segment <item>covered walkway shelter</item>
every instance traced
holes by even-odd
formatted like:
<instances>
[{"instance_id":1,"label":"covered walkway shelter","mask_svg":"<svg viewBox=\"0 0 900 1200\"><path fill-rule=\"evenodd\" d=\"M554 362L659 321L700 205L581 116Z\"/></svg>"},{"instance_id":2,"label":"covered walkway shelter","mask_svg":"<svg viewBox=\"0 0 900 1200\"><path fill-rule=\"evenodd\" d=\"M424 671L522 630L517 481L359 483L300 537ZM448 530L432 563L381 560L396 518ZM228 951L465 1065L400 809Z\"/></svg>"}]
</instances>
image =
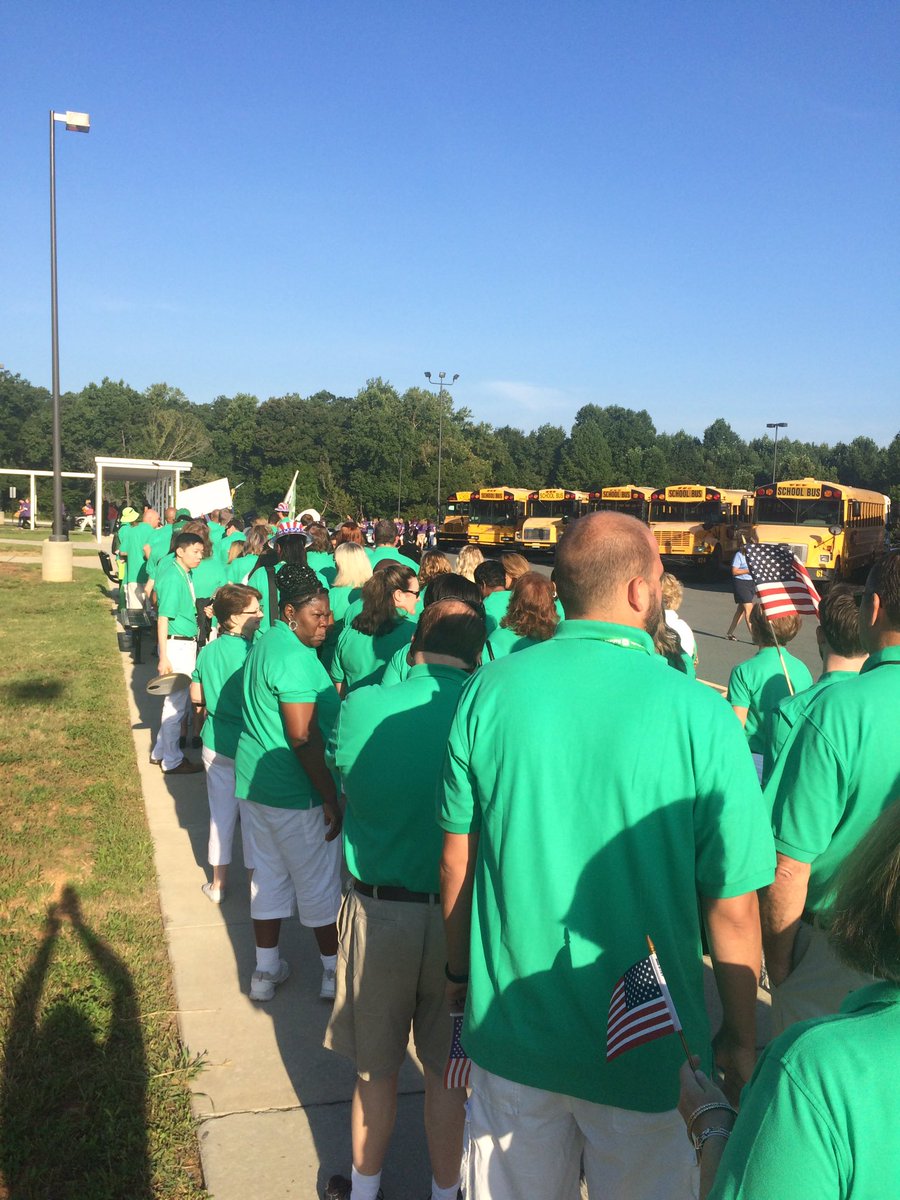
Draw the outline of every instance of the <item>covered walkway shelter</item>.
<instances>
[{"instance_id":1,"label":"covered walkway shelter","mask_svg":"<svg viewBox=\"0 0 900 1200\"><path fill-rule=\"evenodd\" d=\"M30 507L30 514L29 527L33 531L36 527L37 507L36 478L53 478L53 472L48 470L9 468L0 468L0 478L18 478L23 477L28 479L28 495ZM74 472L64 471L60 473L63 479L79 479L92 480L95 476L89 472Z\"/></svg>"},{"instance_id":2,"label":"covered walkway shelter","mask_svg":"<svg viewBox=\"0 0 900 1200\"><path fill-rule=\"evenodd\" d=\"M104 515L102 509L105 484L111 481L123 481L141 485L141 492L151 506L161 513L166 507L178 505L182 476L190 472L193 463L182 461L95 457L96 494L96 510L95 529L98 545L101 541Z\"/></svg>"}]
</instances>

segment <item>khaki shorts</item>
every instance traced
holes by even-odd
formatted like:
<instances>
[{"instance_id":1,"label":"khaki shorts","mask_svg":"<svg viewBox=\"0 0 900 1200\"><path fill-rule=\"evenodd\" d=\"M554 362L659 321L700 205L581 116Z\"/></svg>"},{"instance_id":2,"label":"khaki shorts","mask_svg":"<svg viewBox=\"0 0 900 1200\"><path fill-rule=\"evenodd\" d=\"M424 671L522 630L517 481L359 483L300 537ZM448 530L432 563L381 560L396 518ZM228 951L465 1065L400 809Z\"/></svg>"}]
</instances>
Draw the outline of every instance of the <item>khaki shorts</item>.
<instances>
[{"instance_id":1,"label":"khaki shorts","mask_svg":"<svg viewBox=\"0 0 900 1200\"><path fill-rule=\"evenodd\" d=\"M354 1061L358 1075L365 1080L381 1078L395 1073L404 1061L412 1025L416 1052L422 1064L434 1074L442 1075L448 1059L453 1027L445 998L446 945L440 905L373 899L351 890L345 895L338 920L339 944L335 1002L323 1045Z\"/></svg>"},{"instance_id":2,"label":"khaki shorts","mask_svg":"<svg viewBox=\"0 0 900 1200\"><path fill-rule=\"evenodd\" d=\"M864 976L842 963L831 947L826 930L801 922L794 945L791 972L781 985L771 987L772 1039L796 1022L838 1013L844 1000L853 991L872 984L875 980L873 976Z\"/></svg>"}]
</instances>

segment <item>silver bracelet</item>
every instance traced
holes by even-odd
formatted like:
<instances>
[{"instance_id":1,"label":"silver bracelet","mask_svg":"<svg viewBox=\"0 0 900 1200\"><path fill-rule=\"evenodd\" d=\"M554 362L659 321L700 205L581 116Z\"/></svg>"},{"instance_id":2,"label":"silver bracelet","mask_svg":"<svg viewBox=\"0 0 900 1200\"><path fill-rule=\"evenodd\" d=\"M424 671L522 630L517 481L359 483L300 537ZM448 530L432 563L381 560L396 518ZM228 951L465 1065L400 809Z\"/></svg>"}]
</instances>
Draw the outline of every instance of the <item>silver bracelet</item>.
<instances>
[{"instance_id":1,"label":"silver bracelet","mask_svg":"<svg viewBox=\"0 0 900 1200\"><path fill-rule=\"evenodd\" d=\"M738 1114L736 1109L724 1100L720 1102L711 1102L698 1107L690 1116L687 1121L687 1136L690 1141L694 1141L693 1132L693 1127L696 1120L699 1116L707 1112L715 1110L721 1110L731 1112L736 1118Z\"/></svg>"},{"instance_id":2,"label":"silver bracelet","mask_svg":"<svg viewBox=\"0 0 900 1200\"><path fill-rule=\"evenodd\" d=\"M707 1140L711 1137L721 1137L726 1140L730 1137L732 1131L721 1127L711 1127L703 1131L698 1137L694 1139L694 1145L696 1153L697 1163L700 1164L703 1148Z\"/></svg>"}]
</instances>

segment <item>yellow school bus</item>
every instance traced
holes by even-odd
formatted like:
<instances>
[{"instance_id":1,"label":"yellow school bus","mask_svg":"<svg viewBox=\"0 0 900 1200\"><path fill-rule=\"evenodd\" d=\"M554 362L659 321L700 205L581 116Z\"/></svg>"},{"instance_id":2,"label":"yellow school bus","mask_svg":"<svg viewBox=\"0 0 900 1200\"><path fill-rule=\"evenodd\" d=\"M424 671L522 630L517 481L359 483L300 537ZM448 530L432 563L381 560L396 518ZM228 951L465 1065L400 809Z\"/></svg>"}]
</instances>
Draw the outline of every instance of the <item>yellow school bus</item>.
<instances>
[{"instance_id":1,"label":"yellow school bus","mask_svg":"<svg viewBox=\"0 0 900 1200\"><path fill-rule=\"evenodd\" d=\"M711 578L729 564L735 552L750 533L753 497L751 492L740 489L720 489L713 486L696 484L681 484L654 491L651 498L650 513L650 526L665 566L693 565L701 568Z\"/></svg>"},{"instance_id":2,"label":"yellow school bus","mask_svg":"<svg viewBox=\"0 0 900 1200\"><path fill-rule=\"evenodd\" d=\"M524 520L526 504L531 488L501 486L482 487L471 494L467 539L469 543L484 546L513 544Z\"/></svg>"},{"instance_id":3,"label":"yellow school bus","mask_svg":"<svg viewBox=\"0 0 900 1200\"><path fill-rule=\"evenodd\" d=\"M516 541L525 549L536 551L553 551L565 531L567 524L587 512L589 494L585 492L554 488L545 488L529 493L526 503L525 517L522 527L516 534Z\"/></svg>"},{"instance_id":4,"label":"yellow school bus","mask_svg":"<svg viewBox=\"0 0 900 1200\"><path fill-rule=\"evenodd\" d=\"M467 534L470 512L471 491L460 491L452 494L447 498L444 508L444 518L436 532L437 544L451 546L464 544L467 540Z\"/></svg>"},{"instance_id":5,"label":"yellow school bus","mask_svg":"<svg viewBox=\"0 0 900 1200\"><path fill-rule=\"evenodd\" d=\"M890 512L890 499L878 492L848 487L810 478L763 485L756 490L753 529L755 539L763 543L787 543L816 582L844 581L865 570L884 553L887 544L886 533Z\"/></svg>"},{"instance_id":6,"label":"yellow school bus","mask_svg":"<svg viewBox=\"0 0 900 1200\"><path fill-rule=\"evenodd\" d=\"M634 516L645 523L649 520L650 504L655 489L649 486L623 485L590 492L589 508L591 512L600 511L615 511Z\"/></svg>"}]
</instances>

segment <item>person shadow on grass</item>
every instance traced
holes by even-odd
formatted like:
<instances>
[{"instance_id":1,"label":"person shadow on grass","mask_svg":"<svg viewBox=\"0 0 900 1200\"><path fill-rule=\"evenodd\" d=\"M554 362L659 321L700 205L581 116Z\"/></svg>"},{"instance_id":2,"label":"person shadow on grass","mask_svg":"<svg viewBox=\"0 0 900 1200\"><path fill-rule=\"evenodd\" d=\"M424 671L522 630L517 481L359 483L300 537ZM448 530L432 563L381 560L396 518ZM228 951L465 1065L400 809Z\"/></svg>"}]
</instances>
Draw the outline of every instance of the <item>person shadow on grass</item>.
<instances>
[{"instance_id":1,"label":"person shadow on grass","mask_svg":"<svg viewBox=\"0 0 900 1200\"><path fill-rule=\"evenodd\" d=\"M153 1195L146 1134L146 1095L147 1071L138 1002L129 970L118 956L83 923L77 891L67 885L59 902L48 909L42 942L16 992L6 1041L0 1108L0 1168L9 1200L92 1198L149 1197ZM88 962L78 953L61 951L59 940L65 921L87 953Z\"/></svg>"}]
</instances>

